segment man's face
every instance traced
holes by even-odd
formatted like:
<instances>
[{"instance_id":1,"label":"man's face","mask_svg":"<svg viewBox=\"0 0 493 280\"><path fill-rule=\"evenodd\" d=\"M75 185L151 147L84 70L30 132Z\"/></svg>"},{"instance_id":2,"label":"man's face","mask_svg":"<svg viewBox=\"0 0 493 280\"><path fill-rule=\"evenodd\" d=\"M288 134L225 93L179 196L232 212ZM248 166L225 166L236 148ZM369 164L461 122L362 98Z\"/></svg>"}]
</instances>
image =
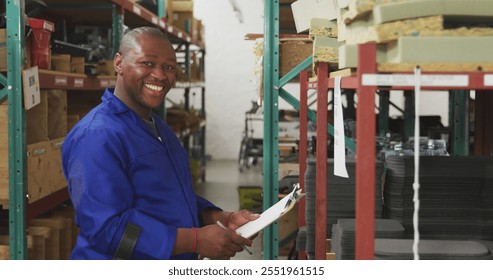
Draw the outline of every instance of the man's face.
<instances>
[{"instance_id":1,"label":"man's face","mask_svg":"<svg viewBox=\"0 0 493 280\"><path fill-rule=\"evenodd\" d=\"M118 93L120 99L140 115L147 115L150 110L157 107L163 102L166 95L173 85L176 77L176 54L171 44L163 38L157 38L144 34L136 39L136 47L123 57L118 54L115 58L115 62L118 74L122 76L124 92Z\"/></svg>"}]
</instances>

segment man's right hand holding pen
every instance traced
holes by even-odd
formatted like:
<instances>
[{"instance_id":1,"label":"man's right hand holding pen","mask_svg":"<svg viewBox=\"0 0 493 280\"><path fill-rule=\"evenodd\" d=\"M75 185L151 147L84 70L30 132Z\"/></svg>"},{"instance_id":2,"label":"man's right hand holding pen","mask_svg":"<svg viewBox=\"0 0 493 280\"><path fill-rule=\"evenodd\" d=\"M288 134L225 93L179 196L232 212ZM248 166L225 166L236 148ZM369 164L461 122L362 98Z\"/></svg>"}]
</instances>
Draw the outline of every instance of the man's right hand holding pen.
<instances>
[{"instance_id":1,"label":"man's right hand holding pen","mask_svg":"<svg viewBox=\"0 0 493 280\"><path fill-rule=\"evenodd\" d=\"M196 252L202 256L212 259L228 259L236 255L236 253L241 251L252 245L252 241L256 236L252 237L251 239L245 238L235 232L235 230L247 222L257 219L261 215L257 214L254 214L247 210L240 210L242 211L228 213L226 217L217 218L216 223L197 229L197 239Z\"/></svg>"}]
</instances>

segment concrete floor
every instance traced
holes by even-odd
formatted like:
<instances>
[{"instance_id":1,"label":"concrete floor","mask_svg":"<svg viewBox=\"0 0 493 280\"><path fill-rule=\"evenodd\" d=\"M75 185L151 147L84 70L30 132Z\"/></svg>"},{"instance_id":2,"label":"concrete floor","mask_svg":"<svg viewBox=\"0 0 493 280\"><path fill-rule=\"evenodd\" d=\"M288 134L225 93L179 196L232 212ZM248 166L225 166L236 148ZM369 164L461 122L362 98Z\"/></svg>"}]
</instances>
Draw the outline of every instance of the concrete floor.
<instances>
[{"instance_id":1,"label":"concrete floor","mask_svg":"<svg viewBox=\"0 0 493 280\"><path fill-rule=\"evenodd\" d=\"M212 202L223 209L230 211L235 211L239 210L239 195L238 186L242 185L253 186L262 186L263 182L262 171L262 163L260 162L256 165L240 173L239 168L238 161L232 160L213 160L207 162L206 169L206 182L199 182L194 187L196 193ZM243 251L237 254L233 259L242 260L261 260L263 257L261 248L262 244L262 239L260 235L255 239L251 250L254 254L250 256L247 252Z\"/></svg>"}]
</instances>

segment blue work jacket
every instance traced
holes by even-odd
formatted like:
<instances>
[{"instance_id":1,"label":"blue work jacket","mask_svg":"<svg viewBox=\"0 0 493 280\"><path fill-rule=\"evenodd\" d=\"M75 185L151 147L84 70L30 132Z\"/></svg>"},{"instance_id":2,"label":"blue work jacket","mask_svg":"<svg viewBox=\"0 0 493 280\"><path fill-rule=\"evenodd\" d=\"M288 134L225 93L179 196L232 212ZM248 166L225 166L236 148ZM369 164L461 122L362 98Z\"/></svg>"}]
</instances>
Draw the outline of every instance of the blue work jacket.
<instances>
[{"instance_id":1,"label":"blue work jacket","mask_svg":"<svg viewBox=\"0 0 493 280\"><path fill-rule=\"evenodd\" d=\"M132 255L132 259L197 259L196 254L171 255L175 243L177 228L185 228L200 227L199 214L206 208L218 208L208 201L194 194L192 187L188 156L175 134L160 118L153 114L153 118L162 141L138 115L113 95L113 89L107 89L102 98L102 103L89 112L68 134L62 148L63 171L67 179L70 196L76 211L76 222L80 229L76 244L71 255L71 259L112 259L128 222L142 228L141 232Z\"/></svg>"}]
</instances>

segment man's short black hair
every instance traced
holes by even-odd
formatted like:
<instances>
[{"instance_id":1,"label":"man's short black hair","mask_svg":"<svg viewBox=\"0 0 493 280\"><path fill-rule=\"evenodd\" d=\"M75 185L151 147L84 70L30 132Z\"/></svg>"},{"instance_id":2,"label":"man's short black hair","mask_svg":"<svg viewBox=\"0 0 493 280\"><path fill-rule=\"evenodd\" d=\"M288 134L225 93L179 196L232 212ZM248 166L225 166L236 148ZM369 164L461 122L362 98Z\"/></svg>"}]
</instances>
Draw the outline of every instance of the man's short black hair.
<instances>
[{"instance_id":1,"label":"man's short black hair","mask_svg":"<svg viewBox=\"0 0 493 280\"><path fill-rule=\"evenodd\" d=\"M120 42L119 52L122 56L126 55L129 51L135 47L136 39L142 35L142 34L146 34L152 36L156 38L162 38L168 40L167 35L159 29L154 27L144 26L146 27L140 27L127 31Z\"/></svg>"}]
</instances>

